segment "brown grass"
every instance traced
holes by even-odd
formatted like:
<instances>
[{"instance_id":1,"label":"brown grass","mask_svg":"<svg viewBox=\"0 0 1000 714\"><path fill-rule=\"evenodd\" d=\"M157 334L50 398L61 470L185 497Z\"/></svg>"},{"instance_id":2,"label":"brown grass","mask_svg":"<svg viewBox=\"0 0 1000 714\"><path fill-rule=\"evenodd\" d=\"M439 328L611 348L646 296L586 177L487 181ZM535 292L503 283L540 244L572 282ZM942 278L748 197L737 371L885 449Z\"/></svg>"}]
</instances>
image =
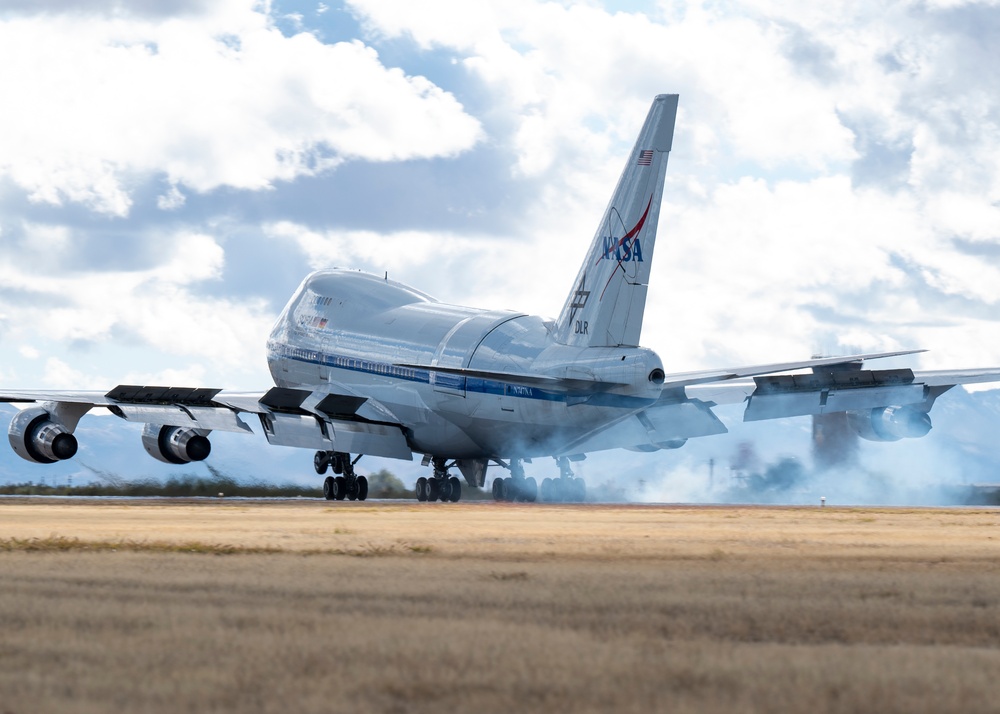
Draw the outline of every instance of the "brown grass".
<instances>
[{"instance_id":1,"label":"brown grass","mask_svg":"<svg viewBox=\"0 0 1000 714\"><path fill-rule=\"evenodd\" d=\"M481 504L366 504L207 502L44 503L0 501L0 713L142 711L323 711L429 712L592 711L984 712L1000 710L1000 548L995 536L1000 512L987 510L558 507Z\"/></svg>"}]
</instances>

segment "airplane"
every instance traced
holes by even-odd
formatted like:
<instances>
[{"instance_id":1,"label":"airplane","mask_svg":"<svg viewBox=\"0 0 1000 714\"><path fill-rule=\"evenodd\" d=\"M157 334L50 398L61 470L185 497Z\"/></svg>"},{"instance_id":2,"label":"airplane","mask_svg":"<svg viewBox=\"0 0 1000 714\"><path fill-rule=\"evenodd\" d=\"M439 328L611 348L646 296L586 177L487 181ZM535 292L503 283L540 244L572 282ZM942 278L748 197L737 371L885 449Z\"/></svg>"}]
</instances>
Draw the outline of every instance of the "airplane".
<instances>
[{"instance_id":1,"label":"airplane","mask_svg":"<svg viewBox=\"0 0 1000 714\"><path fill-rule=\"evenodd\" d=\"M450 471L457 468L470 488L484 488L488 466L501 466L509 475L492 480L492 496L497 501L584 501L587 487L571 468L591 452L620 448L644 452L680 448L687 440L728 431L712 409L719 404L744 403L743 421L842 413L859 436L876 442L922 437L931 430L930 410L938 396L958 384L1000 381L1000 368L918 372L908 369L864 369L868 360L914 354L920 350L851 355L669 374L655 352L639 345L668 158L672 145L678 102L677 94L656 96L557 319L447 304L385 276L339 268L315 271L304 279L280 315L267 341L267 362L275 386L261 393L229 392L218 389L120 385L107 392L0 390L0 401L37 404L15 413L8 430L12 450L27 461L45 464L72 458L79 446L73 433L80 419L93 408L102 408L127 421L143 423L142 444L154 459L179 465L208 458L212 430L253 433L242 417L255 414L269 443L315 450L313 467L323 480L327 500L366 500L369 483L354 468L362 454L408 460L416 453L433 471L415 483L419 501L460 501L463 482ZM554 457L559 476L538 482L525 474L523 463L539 457Z\"/></svg>"}]
</instances>

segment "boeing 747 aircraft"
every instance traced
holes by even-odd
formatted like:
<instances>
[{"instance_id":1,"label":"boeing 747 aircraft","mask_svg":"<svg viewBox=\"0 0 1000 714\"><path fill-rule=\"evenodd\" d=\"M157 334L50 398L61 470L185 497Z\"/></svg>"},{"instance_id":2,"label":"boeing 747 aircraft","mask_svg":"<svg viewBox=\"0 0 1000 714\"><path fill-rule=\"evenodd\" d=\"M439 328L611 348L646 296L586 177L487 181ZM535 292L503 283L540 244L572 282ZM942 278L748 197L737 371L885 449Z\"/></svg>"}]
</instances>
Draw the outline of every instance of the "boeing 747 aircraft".
<instances>
[{"instance_id":1,"label":"boeing 747 aircraft","mask_svg":"<svg viewBox=\"0 0 1000 714\"><path fill-rule=\"evenodd\" d=\"M712 410L721 403L745 403L744 421L842 412L860 436L877 442L924 436L932 428L929 413L937 397L957 384L1000 380L1000 369L917 372L907 369L865 369L865 361L913 352L863 354L667 375L657 354L639 344L668 157L672 146L678 95L657 95L557 319L445 304L411 287L372 274L342 269L319 270L305 278L280 316L267 342L267 360L275 386L264 393L236 393L213 389L122 385L104 392L0 390L0 401L36 404L16 413L9 427L9 443L20 457L42 465L70 458L78 451L74 431L81 417L96 406L130 422L145 423L141 441L149 455L163 462L182 464L207 458L211 431L252 432L243 417L255 414L269 443L315 450L314 467L324 480L326 499L366 499L368 481L353 468L362 454L410 460L417 453L433 471L416 482L419 501L458 501L463 487L455 468L472 488L484 487L488 465L500 466L510 474L491 483L496 500L585 500L585 483L574 476L571 465L593 451L620 448L644 451L679 448L689 439L728 431ZM524 459L554 457L559 475L539 484L523 472Z\"/></svg>"}]
</instances>

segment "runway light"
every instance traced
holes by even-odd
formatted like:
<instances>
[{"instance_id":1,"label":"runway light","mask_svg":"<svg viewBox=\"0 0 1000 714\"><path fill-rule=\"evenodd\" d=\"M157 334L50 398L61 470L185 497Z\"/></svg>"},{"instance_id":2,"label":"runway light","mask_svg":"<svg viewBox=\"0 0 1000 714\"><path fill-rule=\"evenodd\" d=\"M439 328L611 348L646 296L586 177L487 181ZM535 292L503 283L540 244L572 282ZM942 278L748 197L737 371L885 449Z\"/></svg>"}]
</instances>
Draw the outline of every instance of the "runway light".
<instances>
[{"instance_id":1,"label":"runway light","mask_svg":"<svg viewBox=\"0 0 1000 714\"><path fill-rule=\"evenodd\" d=\"M224 493L223 492L219 492L218 495L219 498L223 498L224 497Z\"/></svg>"}]
</instances>

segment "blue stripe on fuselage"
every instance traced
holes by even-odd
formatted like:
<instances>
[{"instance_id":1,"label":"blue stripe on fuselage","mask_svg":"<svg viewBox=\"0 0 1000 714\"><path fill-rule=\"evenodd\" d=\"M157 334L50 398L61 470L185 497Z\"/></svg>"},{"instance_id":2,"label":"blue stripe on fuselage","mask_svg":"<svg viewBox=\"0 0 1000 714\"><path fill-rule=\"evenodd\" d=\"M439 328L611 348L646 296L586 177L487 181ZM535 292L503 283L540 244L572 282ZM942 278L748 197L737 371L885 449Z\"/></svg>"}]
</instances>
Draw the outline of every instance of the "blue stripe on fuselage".
<instances>
[{"instance_id":1,"label":"blue stripe on fuselage","mask_svg":"<svg viewBox=\"0 0 1000 714\"><path fill-rule=\"evenodd\" d=\"M345 356L327 354L316 350L296 348L280 343L270 342L268 346L269 359L288 359L366 374L384 376L416 383L431 384L431 372L435 374L434 386L477 393L554 402L572 400L581 404L580 393L553 392L534 387L475 377L469 377L436 371L432 369L419 369ZM603 406L634 409L649 405L657 400L603 392L595 392L588 395L584 401L593 406Z\"/></svg>"}]
</instances>

